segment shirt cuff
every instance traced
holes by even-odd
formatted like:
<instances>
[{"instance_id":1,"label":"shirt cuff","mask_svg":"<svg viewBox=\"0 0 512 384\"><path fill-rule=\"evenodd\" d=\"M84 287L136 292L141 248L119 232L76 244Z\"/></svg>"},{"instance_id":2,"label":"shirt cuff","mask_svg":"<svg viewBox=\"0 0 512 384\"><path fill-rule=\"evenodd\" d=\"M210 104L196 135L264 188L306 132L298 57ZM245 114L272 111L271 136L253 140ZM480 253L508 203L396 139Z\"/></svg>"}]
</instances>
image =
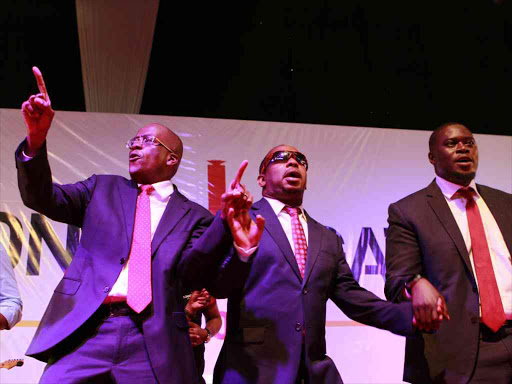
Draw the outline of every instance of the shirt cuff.
<instances>
[{"instance_id":1,"label":"shirt cuff","mask_svg":"<svg viewBox=\"0 0 512 384\"><path fill-rule=\"evenodd\" d=\"M21 304L16 303L18 302L13 302L11 306L6 303L5 303L1 306L0 307L0 313L6 318L8 325L8 330L15 326L21 319L22 311L22 309Z\"/></svg>"},{"instance_id":2,"label":"shirt cuff","mask_svg":"<svg viewBox=\"0 0 512 384\"><path fill-rule=\"evenodd\" d=\"M249 262L250 256L257 250L258 246L258 245L248 249L246 249L239 247L234 241L233 244L238 254L239 259L244 262Z\"/></svg>"},{"instance_id":3,"label":"shirt cuff","mask_svg":"<svg viewBox=\"0 0 512 384\"><path fill-rule=\"evenodd\" d=\"M22 150L21 153L21 160L24 161L28 161L34 158L25 154L24 150Z\"/></svg>"}]
</instances>

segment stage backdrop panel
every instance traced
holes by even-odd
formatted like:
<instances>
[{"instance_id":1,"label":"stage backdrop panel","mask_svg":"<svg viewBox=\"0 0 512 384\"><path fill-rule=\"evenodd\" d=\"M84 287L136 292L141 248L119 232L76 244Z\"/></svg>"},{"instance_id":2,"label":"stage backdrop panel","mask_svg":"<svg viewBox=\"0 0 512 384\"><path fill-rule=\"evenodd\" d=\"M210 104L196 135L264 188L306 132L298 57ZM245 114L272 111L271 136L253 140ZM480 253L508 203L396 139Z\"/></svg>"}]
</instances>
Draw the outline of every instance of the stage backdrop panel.
<instances>
[{"instance_id":1,"label":"stage backdrop panel","mask_svg":"<svg viewBox=\"0 0 512 384\"><path fill-rule=\"evenodd\" d=\"M183 140L185 148L182 164L174 180L180 191L192 200L214 211L218 208L220 195L244 159L250 161L243 180L256 199L261 195L256 179L259 163L270 148L279 144L291 144L307 155L310 166L304 206L311 216L334 229L343 237L347 259L362 286L383 297L384 275L385 229L389 204L427 185L435 175L427 157L429 132L419 131L336 126L156 116L66 112L58 111L48 137L48 151L55 181L61 183L75 182L94 174L119 174L127 177L128 151L125 146L126 141L135 135L138 128L148 123L159 122L173 129ZM17 187L14 151L26 134L20 111L0 109L0 240L10 253L24 304L23 321L12 330L0 332L0 361L23 357L53 291L70 261L78 236L77 229L47 219L23 206ZM346 383L401 383L405 338L352 322L330 302L327 319L327 350L339 369ZM477 182L512 192L512 137L475 135L479 145L480 163ZM24 367L0 371L0 383L36 383L45 365L31 358L26 358ZM224 334L224 328L206 347L206 379L210 380ZM224 317L226 304L222 299L219 305Z\"/></svg>"}]
</instances>

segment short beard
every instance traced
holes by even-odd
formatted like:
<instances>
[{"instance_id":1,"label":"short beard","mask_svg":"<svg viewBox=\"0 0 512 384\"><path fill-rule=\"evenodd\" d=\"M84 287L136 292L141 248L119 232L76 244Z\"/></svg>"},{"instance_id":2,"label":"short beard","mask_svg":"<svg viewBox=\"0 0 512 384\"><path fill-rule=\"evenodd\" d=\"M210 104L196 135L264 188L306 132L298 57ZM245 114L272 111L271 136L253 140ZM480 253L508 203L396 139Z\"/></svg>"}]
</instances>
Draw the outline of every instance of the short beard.
<instances>
[{"instance_id":1,"label":"short beard","mask_svg":"<svg viewBox=\"0 0 512 384\"><path fill-rule=\"evenodd\" d=\"M476 175L476 172L473 172L469 173L455 173L453 174L454 178L460 182L457 183L465 186L469 185Z\"/></svg>"}]
</instances>

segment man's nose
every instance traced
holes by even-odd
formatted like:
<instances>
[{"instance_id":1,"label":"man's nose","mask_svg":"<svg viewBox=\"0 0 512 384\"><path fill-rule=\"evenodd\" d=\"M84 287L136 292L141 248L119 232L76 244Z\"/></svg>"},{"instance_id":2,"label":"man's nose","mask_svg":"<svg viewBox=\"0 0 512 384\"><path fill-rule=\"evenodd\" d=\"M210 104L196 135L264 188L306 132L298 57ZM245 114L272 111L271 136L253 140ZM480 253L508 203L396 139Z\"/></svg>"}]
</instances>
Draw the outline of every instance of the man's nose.
<instances>
[{"instance_id":1,"label":"man's nose","mask_svg":"<svg viewBox=\"0 0 512 384\"><path fill-rule=\"evenodd\" d=\"M292 156L288 159L287 166L291 166L298 167L299 165L299 164L295 158L296 157Z\"/></svg>"},{"instance_id":2,"label":"man's nose","mask_svg":"<svg viewBox=\"0 0 512 384\"><path fill-rule=\"evenodd\" d=\"M459 142L456 147L456 151L459 152L469 152L469 148L465 143L461 142Z\"/></svg>"}]
</instances>

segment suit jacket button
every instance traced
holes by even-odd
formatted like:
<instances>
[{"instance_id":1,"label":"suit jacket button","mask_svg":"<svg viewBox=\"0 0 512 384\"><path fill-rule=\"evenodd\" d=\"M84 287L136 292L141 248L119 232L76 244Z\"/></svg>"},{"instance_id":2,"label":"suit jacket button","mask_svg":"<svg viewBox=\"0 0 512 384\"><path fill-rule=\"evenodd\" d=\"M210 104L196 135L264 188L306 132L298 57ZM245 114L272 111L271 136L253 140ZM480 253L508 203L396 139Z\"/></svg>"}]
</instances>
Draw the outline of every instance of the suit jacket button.
<instances>
[{"instance_id":1,"label":"suit jacket button","mask_svg":"<svg viewBox=\"0 0 512 384\"><path fill-rule=\"evenodd\" d=\"M125 259L123 258L120 259L120 264L123 265L125 261Z\"/></svg>"},{"instance_id":2,"label":"suit jacket button","mask_svg":"<svg viewBox=\"0 0 512 384\"><path fill-rule=\"evenodd\" d=\"M104 290L102 291L106 293L110 291L110 287L109 286L105 286L103 289Z\"/></svg>"},{"instance_id":3,"label":"suit jacket button","mask_svg":"<svg viewBox=\"0 0 512 384\"><path fill-rule=\"evenodd\" d=\"M309 291L305 288L303 291L303 293L305 296L308 292Z\"/></svg>"},{"instance_id":4,"label":"suit jacket button","mask_svg":"<svg viewBox=\"0 0 512 384\"><path fill-rule=\"evenodd\" d=\"M479 318L475 317L472 317L471 319L471 323L474 324L478 323L479 322Z\"/></svg>"},{"instance_id":5,"label":"suit jacket button","mask_svg":"<svg viewBox=\"0 0 512 384\"><path fill-rule=\"evenodd\" d=\"M296 328L295 326L296 331L300 332L302 328L301 324L300 323L296 323Z\"/></svg>"}]
</instances>

